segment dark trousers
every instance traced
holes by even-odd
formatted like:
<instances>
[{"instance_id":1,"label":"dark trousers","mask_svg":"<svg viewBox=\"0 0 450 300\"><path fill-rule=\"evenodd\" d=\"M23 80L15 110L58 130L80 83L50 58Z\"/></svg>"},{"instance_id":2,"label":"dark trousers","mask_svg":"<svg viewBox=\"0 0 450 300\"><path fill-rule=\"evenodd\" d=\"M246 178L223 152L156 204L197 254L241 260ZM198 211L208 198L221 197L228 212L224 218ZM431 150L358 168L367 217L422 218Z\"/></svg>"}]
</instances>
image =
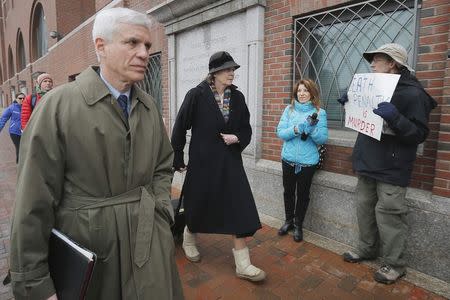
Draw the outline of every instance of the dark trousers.
<instances>
[{"instance_id":1,"label":"dark trousers","mask_svg":"<svg viewBox=\"0 0 450 300\"><path fill-rule=\"evenodd\" d=\"M10 134L11 139L14 144L16 151L16 165L18 162L19 156L19 152L20 142L21 136L19 135L14 134Z\"/></svg>"},{"instance_id":2,"label":"dark trousers","mask_svg":"<svg viewBox=\"0 0 450 300\"><path fill-rule=\"evenodd\" d=\"M299 173L295 175L295 167L292 166L284 161L282 161L283 182L284 192L284 201L286 222L295 218L295 223L300 226L302 226L310 200L310 188L312 183L312 179L316 169L316 166L302 167ZM297 192L297 198L295 196Z\"/></svg>"}]
</instances>

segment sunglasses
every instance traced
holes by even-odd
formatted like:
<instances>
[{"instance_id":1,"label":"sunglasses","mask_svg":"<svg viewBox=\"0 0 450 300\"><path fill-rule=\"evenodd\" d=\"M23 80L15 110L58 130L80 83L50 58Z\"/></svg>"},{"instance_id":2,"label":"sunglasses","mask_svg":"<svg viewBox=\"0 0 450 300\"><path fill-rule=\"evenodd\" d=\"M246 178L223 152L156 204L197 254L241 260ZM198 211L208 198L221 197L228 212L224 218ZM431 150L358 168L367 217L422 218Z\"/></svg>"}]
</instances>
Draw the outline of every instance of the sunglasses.
<instances>
[{"instance_id":1,"label":"sunglasses","mask_svg":"<svg viewBox=\"0 0 450 300\"><path fill-rule=\"evenodd\" d=\"M22 100L25 98L23 97L19 97L16 99Z\"/></svg>"}]
</instances>

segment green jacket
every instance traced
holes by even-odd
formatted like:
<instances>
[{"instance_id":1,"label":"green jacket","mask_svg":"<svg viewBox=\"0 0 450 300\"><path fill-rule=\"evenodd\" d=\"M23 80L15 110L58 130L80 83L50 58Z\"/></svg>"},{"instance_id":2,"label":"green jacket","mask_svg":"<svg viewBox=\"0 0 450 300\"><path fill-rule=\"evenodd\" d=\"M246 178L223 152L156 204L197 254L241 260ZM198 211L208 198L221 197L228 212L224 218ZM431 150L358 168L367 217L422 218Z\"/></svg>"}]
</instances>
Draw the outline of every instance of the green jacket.
<instances>
[{"instance_id":1,"label":"green jacket","mask_svg":"<svg viewBox=\"0 0 450 300\"><path fill-rule=\"evenodd\" d=\"M13 293L16 299L45 299L54 293L54 286L49 274L47 260L49 235L52 228L57 228L80 244L96 253L98 258L86 299L184 299L175 260L173 239L170 229L173 213L170 203L173 152L160 114L152 98L134 85L131 92L132 102L128 123L120 107L92 66L71 82L48 92L44 105L37 106L22 137L16 199L11 236L11 252L10 263Z\"/></svg>"}]
</instances>

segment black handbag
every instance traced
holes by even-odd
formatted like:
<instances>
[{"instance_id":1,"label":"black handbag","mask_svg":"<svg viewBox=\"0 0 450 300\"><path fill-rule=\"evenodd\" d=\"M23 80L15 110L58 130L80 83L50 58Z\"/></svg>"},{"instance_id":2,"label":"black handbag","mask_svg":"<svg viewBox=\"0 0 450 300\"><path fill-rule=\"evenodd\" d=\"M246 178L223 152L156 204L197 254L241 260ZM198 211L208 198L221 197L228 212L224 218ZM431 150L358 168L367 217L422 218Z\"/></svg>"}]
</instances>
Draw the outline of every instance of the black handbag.
<instances>
[{"instance_id":1,"label":"black handbag","mask_svg":"<svg viewBox=\"0 0 450 300\"><path fill-rule=\"evenodd\" d=\"M181 241L182 239L183 234L185 225L186 225L184 212L183 201L183 188L178 199L172 199L171 202L172 206L174 210L174 223L171 228L172 233L175 240L177 241Z\"/></svg>"},{"instance_id":2,"label":"black handbag","mask_svg":"<svg viewBox=\"0 0 450 300\"><path fill-rule=\"evenodd\" d=\"M321 169L323 166L326 155L326 150L327 150L324 144L320 145L318 145L319 161L316 167L317 169Z\"/></svg>"}]
</instances>

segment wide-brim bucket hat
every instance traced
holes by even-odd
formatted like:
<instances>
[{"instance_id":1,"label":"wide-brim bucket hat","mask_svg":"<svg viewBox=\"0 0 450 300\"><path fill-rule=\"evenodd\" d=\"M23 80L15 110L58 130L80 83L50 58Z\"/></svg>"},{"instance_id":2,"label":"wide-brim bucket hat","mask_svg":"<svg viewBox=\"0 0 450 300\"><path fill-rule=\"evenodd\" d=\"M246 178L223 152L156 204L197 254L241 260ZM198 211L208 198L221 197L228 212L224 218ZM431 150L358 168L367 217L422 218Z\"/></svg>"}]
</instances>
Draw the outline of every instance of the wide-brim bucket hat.
<instances>
[{"instance_id":1,"label":"wide-brim bucket hat","mask_svg":"<svg viewBox=\"0 0 450 300\"><path fill-rule=\"evenodd\" d=\"M220 51L215 53L210 57L209 64L209 73L211 74L225 69L232 68L237 69L241 66L237 64L229 53L225 51Z\"/></svg>"},{"instance_id":2,"label":"wide-brim bucket hat","mask_svg":"<svg viewBox=\"0 0 450 300\"><path fill-rule=\"evenodd\" d=\"M414 72L414 69L407 64L407 52L404 47L398 44L394 43L390 43L381 46L377 49L373 51L368 51L363 53L363 57L370 63L371 63L375 54L376 54L382 53L387 55L390 57L399 64L407 68L409 71Z\"/></svg>"}]
</instances>

